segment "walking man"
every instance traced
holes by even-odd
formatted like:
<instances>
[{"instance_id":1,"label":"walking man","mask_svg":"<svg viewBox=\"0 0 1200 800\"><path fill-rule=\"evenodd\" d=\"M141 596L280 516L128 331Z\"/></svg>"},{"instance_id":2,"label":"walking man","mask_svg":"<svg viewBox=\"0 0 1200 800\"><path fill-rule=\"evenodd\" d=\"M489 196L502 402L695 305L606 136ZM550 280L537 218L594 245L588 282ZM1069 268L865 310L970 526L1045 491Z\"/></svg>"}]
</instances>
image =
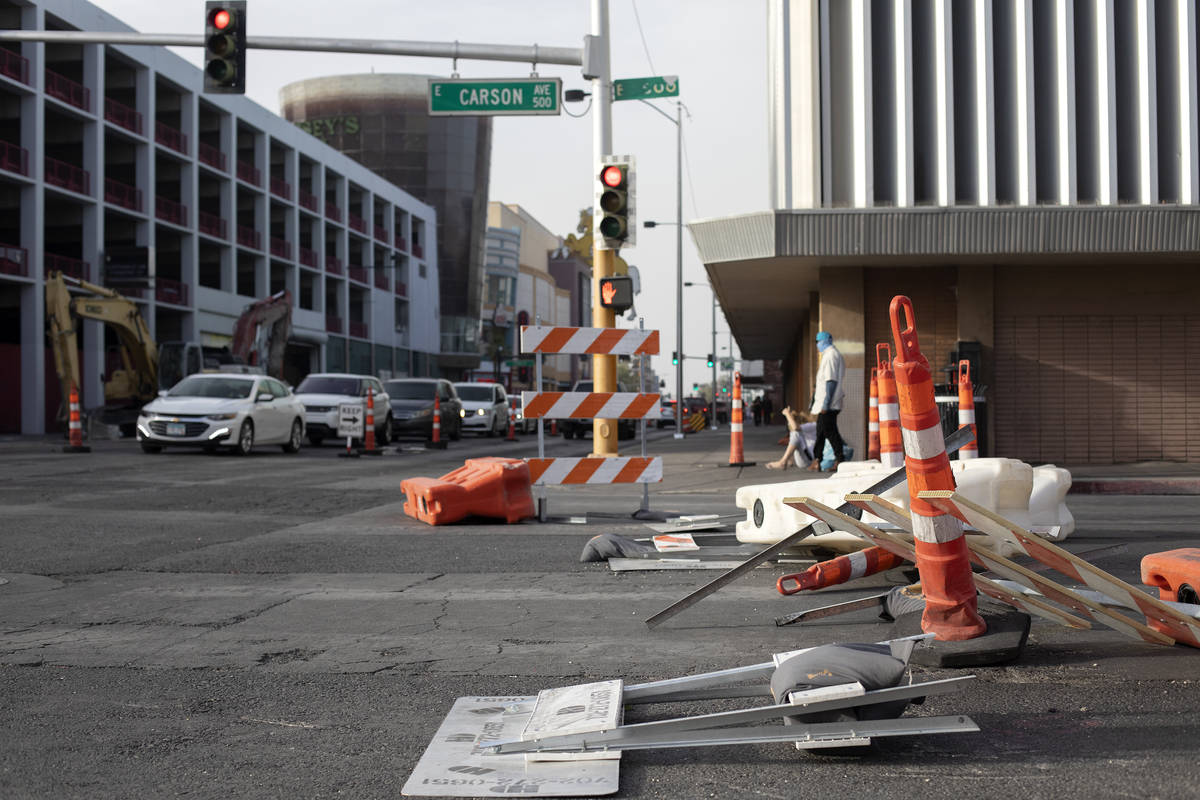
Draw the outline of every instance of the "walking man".
<instances>
[{"instance_id":1,"label":"walking man","mask_svg":"<svg viewBox=\"0 0 1200 800\"><path fill-rule=\"evenodd\" d=\"M838 466L843 460L843 441L837 426L837 417L841 409L844 395L844 359L833 343L832 335L824 330L816 334L816 343L820 358L815 383L813 403L810 411L816 415L816 435L813 451L813 460L806 469L818 472L823 455L826 438L830 443L835 456L831 471L836 471Z\"/></svg>"}]
</instances>

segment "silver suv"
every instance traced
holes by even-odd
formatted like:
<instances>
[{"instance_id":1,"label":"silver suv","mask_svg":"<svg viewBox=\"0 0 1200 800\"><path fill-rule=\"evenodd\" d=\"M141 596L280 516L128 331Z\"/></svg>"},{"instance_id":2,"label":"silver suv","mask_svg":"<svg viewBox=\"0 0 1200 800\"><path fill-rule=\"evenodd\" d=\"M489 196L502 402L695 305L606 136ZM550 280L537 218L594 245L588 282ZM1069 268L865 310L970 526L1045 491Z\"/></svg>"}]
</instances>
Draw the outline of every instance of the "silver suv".
<instances>
[{"instance_id":1,"label":"silver suv","mask_svg":"<svg viewBox=\"0 0 1200 800\"><path fill-rule=\"evenodd\" d=\"M338 405L345 403L359 403L366 410L368 389L372 390L376 443L380 446L388 444L393 439L393 418L388 394L379 380L371 376L340 373L315 373L305 377L294 392L304 405L307 436L311 444L317 446L326 438L337 437L337 421Z\"/></svg>"}]
</instances>

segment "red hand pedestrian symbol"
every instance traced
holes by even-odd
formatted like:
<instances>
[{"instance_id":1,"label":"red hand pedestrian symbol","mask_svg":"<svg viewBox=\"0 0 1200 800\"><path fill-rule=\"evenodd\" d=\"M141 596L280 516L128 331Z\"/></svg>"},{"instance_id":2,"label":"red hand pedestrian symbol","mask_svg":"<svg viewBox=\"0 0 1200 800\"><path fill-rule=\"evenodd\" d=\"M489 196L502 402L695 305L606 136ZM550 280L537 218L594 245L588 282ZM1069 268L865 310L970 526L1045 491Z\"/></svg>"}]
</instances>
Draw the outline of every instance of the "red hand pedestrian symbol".
<instances>
[{"instance_id":1,"label":"red hand pedestrian symbol","mask_svg":"<svg viewBox=\"0 0 1200 800\"><path fill-rule=\"evenodd\" d=\"M610 281L606 282L602 282L601 287L602 300L604 305L611 305L615 299L616 291L616 287L614 283Z\"/></svg>"}]
</instances>

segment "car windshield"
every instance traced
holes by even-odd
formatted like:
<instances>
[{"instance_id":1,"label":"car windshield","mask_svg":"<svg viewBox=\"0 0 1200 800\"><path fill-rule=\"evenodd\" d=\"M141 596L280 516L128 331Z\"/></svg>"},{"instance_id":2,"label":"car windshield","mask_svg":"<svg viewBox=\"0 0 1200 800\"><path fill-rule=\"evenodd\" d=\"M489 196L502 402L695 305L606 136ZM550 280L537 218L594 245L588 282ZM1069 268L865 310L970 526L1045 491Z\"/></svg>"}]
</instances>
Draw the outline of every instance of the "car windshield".
<instances>
[{"instance_id":1,"label":"car windshield","mask_svg":"<svg viewBox=\"0 0 1200 800\"><path fill-rule=\"evenodd\" d=\"M434 396L435 383L422 381L389 381L383 385L391 400L432 400Z\"/></svg>"},{"instance_id":2,"label":"car windshield","mask_svg":"<svg viewBox=\"0 0 1200 800\"><path fill-rule=\"evenodd\" d=\"M193 375L184 379L173 387L167 394L171 397L197 397L235 399L248 398L254 385L254 381L234 378Z\"/></svg>"},{"instance_id":3,"label":"car windshield","mask_svg":"<svg viewBox=\"0 0 1200 800\"><path fill-rule=\"evenodd\" d=\"M489 402L493 399L492 388L489 386L456 385L457 392L461 400Z\"/></svg>"},{"instance_id":4,"label":"car windshield","mask_svg":"<svg viewBox=\"0 0 1200 800\"><path fill-rule=\"evenodd\" d=\"M358 396L359 380L356 378L320 376L309 376L304 379L296 390L297 393L328 394Z\"/></svg>"}]
</instances>

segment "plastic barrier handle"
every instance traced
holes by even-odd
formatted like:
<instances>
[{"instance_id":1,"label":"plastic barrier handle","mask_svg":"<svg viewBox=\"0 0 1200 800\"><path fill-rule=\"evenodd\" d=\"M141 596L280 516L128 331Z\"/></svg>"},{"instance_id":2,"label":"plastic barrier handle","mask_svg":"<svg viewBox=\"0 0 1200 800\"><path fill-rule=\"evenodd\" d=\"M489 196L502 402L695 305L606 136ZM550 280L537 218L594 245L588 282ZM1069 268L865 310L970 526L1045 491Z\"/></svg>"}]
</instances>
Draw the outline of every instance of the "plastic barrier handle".
<instances>
[{"instance_id":1,"label":"plastic barrier handle","mask_svg":"<svg viewBox=\"0 0 1200 800\"><path fill-rule=\"evenodd\" d=\"M891 348L889 343L885 342L877 343L877 360L878 368L880 371L889 369L891 360Z\"/></svg>"},{"instance_id":2,"label":"plastic barrier handle","mask_svg":"<svg viewBox=\"0 0 1200 800\"><path fill-rule=\"evenodd\" d=\"M958 368L958 381L960 385L970 385L971 382L969 372L970 362L964 359L959 361Z\"/></svg>"},{"instance_id":3,"label":"plastic barrier handle","mask_svg":"<svg viewBox=\"0 0 1200 800\"><path fill-rule=\"evenodd\" d=\"M799 579L806 573L798 572L781 576L777 581L777 589L780 594L787 596L793 595L803 590ZM794 588L785 587L785 582L790 582L794 584Z\"/></svg>"},{"instance_id":4,"label":"plastic barrier handle","mask_svg":"<svg viewBox=\"0 0 1200 800\"><path fill-rule=\"evenodd\" d=\"M916 330L915 315L911 299L903 295L898 295L891 301L889 311L891 324L898 351L897 359L903 362L917 361L923 357L920 348ZM902 330L900 326L900 314L901 310L905 314L908 326Z\"/></svg>"}]
</instances>

